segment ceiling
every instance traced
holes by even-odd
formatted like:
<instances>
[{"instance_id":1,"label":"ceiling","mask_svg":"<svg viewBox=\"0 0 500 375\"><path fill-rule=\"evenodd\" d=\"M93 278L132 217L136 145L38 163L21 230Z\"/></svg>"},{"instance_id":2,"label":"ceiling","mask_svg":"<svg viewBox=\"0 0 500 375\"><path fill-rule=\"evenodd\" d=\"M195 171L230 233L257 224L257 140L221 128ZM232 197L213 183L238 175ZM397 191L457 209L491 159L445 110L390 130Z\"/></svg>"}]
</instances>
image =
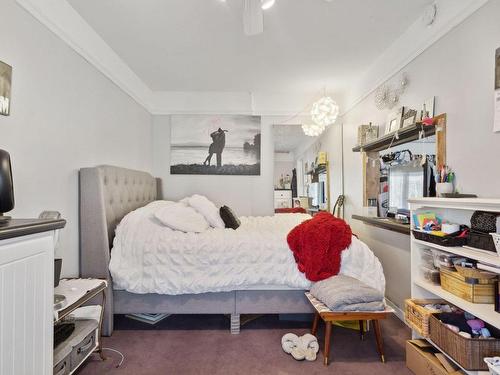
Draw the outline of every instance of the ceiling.
<instances>
[{"instance_id":1,"label":"ceiling","mask_svg":"<svg viewBox=\"0 0 500 375\"><path fill-rule=\"evenodd\" d=\"M316 93L326 86L330 95L341 96L381 53L421 15L424 8L431 0L322 0L277 0L275 6L264 12L264 34L248 37L243 33L243 0L113 0L67 0L71 5L141 79L154 91L231 91Z\"/></svg>"},{"instance_id":2,"label":"ceiling","mask_svg":"<svg viewBox=\"0 0 500 375\"><path fill-rule=\"evenodd\" d=\"M306 136L302 130L302 127L299 125L287 125L277 124L273 126L274 150L277 153L286 153L293 152L298 149L299 146L303 146L308 140L311 140L311 137Z\"/></svg>"}]
</instances>

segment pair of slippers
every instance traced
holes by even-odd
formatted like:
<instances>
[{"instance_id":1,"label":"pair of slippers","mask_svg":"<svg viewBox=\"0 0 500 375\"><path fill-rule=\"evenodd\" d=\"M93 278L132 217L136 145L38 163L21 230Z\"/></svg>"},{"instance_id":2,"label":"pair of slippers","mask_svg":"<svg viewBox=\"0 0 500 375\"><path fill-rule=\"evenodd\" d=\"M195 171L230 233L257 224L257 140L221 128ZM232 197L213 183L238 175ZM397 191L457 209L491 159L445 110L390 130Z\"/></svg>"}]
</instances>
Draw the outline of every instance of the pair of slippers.
<instances>
[{"instance_id":1,"label":"pair of slippers","mask_svg":"<svg viewBox=\"0 0 500 375\"><path fill-rule=\"evenodd\" d=\"M319 350L319 345L317 339L314 335L310 334L306 334L300 337L292 333L286 333L282 338L281 342L283 350L288 354L291 354L294 359L299 361L303 360L312 361L316 361L316 355Z\"/></svg>"}]
</instances>

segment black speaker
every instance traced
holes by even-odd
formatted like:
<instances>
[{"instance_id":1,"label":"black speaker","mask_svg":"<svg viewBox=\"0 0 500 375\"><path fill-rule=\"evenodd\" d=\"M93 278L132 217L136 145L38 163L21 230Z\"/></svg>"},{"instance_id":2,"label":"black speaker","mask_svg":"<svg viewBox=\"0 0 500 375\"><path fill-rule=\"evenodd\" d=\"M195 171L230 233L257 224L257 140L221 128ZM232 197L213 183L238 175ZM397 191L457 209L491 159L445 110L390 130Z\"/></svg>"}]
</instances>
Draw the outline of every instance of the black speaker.
<instances>
[{"instance_id":1,"label":"black speaker","mask_svg":"<svg viewBox=\"0 0 500 375\"><path fill-rule=\"evenodd\" d=\"M3 216L3 213L11 211L14 207L14 198L13 183L11 165L10 157L9 153L5 151L0 149L0 223L8 221L11 218Z\"/></svg>"}]
</instances>

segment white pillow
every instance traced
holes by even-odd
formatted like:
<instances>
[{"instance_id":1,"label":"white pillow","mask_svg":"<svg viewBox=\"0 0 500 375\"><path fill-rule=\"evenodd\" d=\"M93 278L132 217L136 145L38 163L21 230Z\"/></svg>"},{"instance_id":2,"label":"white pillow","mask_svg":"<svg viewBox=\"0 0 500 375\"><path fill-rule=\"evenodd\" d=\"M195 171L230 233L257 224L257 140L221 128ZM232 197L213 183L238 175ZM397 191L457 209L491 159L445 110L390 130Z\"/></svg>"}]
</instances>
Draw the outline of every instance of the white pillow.
<instances>
[{"instance_id":1,"label":"white pillow","mask_svg":"<svg viewBox=\"0 0 500 375\"><path fill-rule=\"evenodd\" d=\"M198 233L206 231L209 227L209 224L205 218L194 209L181 203L171 203L173 204L166 205L156 211L154 215L161 223L175 230L186 232L193 232Z\"/></svg>"},{"instance_id":2,"label":"white pillow","mask_svg":"<svg viewBox=\"0 0 500 375\"><path fill-rule=\"evenodd\" d=\"M225 225L222 219L221 219L219 210L214 203L204 196L198 195L196 194L188 198L183 199L183 201L187 201L187 203L205 218L212 227L219 228L225 228Z\"/></svg>"}]
</instances>

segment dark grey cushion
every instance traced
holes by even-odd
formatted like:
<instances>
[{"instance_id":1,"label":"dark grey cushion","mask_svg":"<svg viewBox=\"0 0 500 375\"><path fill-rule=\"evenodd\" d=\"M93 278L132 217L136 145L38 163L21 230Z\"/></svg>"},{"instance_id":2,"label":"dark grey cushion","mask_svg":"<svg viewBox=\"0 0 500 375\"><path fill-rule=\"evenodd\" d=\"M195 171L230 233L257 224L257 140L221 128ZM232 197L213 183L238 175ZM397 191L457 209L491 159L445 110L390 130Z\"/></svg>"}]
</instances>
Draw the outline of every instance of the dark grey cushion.
<instances>
[{"instance_id":1,"label":"dark grey cushion","mask_svg":"<svg viewBox=\"0 0 500 375\"><path fill-rule=\"evenodd\" d=\"M321 281L317 282L312 286L310 291L312 295L322 302L333 311L377 311L384 310L383 300L384 296L381 292L369 286L358 280L348 276L342 275L337 275Z\"/></svg>"},{"instance_id":2,"label":"dark grey cushion","mask_svg":"<svg viewBox=\"0 0 500 375\"><path fill-rule=\"evenodd\" d=\"M235 230L241 225L241 222L234 212L233 213L232 209L227 206L222 206L220 209L220 215L224 223L226 228L231 228Z\"/></svg>"}]
</instances>

